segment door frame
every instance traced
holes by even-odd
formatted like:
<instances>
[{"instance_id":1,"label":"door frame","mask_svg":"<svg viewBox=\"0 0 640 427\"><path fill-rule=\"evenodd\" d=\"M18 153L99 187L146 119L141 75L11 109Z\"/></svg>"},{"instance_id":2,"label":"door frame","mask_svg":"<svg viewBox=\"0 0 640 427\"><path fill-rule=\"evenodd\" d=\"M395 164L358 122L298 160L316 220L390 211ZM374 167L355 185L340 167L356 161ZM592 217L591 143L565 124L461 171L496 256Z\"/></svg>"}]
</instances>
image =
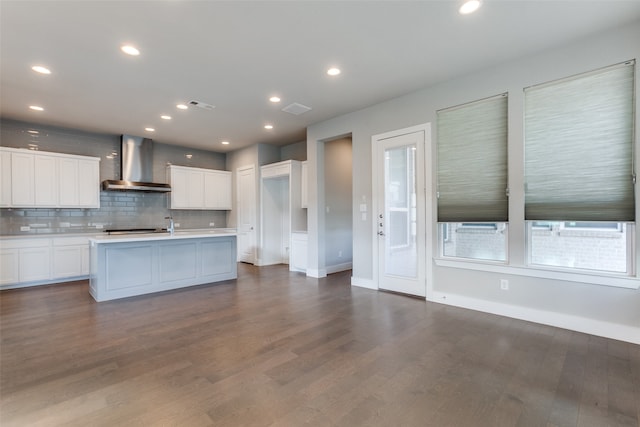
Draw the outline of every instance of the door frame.
<instances>
[{"instance_id":1,"label":"door frame","mask_svg":"<svg viewBox=\"0 0 640 427\"><path fill-rule=\"evenodd\" d=\"M384 207L380 206L379 191L379 174L385 172L380 167L380 162L378 158L378 145L380 141L412 133L423 132L424 140L423 160L424 170L417 172L418 187L425 188L423 194L416 194L416 204L423 203L423 211L425 215L425 259L417 260L425 265L424 281L426 300L430 299L432 291L433 269L433 249L435 240L433 220L434 203L433 190L434 162L431 161L432 153L431 122L422 124L374 135L371 137L372 163L372 194L371 231L376 243L372 245L373 253L372 265L373 271L373 286L380 290L379 259L379 245L377 241L378 224L377 214Z\"/></svg>"},{"instance_id":2,"label":"door frame","mask_svg":"<svg viewBox=\"0 0 640 427\"><path fill-rule=\"evenodd\" d=\"M252 237L252 260L250 263L257 265L258 259L258 255L257 251L258 245L258 235L259 231L258 216L258 211L259 207L258 202L258 185L256 177L256 166L252 164L238 167L235 171L236 175L236 226L239 230L240 222L240 215L241 211L240 206L240 193L246 191L246 189L241 189L240 186L240 179L239 179L241 171L250 170L253 172L253 182L254 180L253 189L254 189L252 197L253 203L253 214L252 220L253 224ZM250 262L248 261L241 261L240 245L238 245L237 252L238 262Z\"/></svg>"}]
</instances>

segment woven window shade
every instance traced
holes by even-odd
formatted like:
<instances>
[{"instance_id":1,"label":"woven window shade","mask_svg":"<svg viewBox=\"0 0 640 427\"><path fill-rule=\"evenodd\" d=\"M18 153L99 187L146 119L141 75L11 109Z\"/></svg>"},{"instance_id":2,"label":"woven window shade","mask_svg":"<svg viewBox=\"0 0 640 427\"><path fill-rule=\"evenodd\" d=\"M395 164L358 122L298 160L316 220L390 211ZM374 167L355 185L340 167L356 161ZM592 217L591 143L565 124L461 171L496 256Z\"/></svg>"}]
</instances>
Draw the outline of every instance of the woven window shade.
<instances>
[{"instance_id":1,"label":"woven window shade","mask_svg":"<svg viewBox=\"0 0 640 427\"><path fill-rule=\"evenodd\" d=\"M525 220L620 221L635 221L634 187L633 183L634 61L546 84L525 88Z\"/></svg>"},{"instance_id":2,"label":"woven window shade","mask_svg":"<svg viewBox=\"0 0 640 427\"><path fill-rule=\"evenodd\" d=\"M437 148L438 206L438 222L503 222L508 220L507 173L507 95L503 94L498 96L443 110L437 112L438 139Z\"/></svg>"}]
</instances>

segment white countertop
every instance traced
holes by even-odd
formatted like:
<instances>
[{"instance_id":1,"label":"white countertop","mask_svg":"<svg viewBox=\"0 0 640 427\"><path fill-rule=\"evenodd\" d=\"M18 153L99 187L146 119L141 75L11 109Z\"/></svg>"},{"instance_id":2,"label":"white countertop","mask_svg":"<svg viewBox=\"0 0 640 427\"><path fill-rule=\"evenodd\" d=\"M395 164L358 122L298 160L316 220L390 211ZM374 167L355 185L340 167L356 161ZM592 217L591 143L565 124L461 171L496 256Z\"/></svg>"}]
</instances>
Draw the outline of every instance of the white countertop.
<instances>
[{"instance_id":1,"label":"white countertop","mask_svg":"<svg viewBox=\"0 0 640 427\"><path fill-rule=\"evenodd\" d=\"M92 243L98 244L111 243L124 243L145 241L168 240L175 240L201 238L220 237L237 236L237 233L225 230L208 230L203 231L199 230L197 231L177 231L173 234L167 233L146 233L134 234L106 235L94 237L88 240Z\"/></svg>"}]
</instances>

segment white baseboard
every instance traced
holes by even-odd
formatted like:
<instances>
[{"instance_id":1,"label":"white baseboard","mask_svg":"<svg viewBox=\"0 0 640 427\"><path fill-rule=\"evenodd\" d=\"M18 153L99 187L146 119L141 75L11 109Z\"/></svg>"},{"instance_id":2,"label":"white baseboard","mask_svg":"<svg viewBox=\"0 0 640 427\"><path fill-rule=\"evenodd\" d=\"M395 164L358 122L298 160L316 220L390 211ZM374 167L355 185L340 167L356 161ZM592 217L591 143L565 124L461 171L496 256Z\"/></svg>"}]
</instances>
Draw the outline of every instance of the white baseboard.
<instances>
[{"instance_id":1,"label":"white baseboard","mask_svg":"<svg viewBox=\"0 0 640 427\"><path fill-rule=\"evenodd\" d=\"M352 262L347 262L349 263L335 264L337 265L326 266L326 273L329 274L335 273L352 269Z\"/></svg>"},{"instance_id":2,"label":"white baseboard","mask_svg":"<svg viewBox=\"0 0 640 427\"><path fill-rule=\"evenodd\" d=\"M307 276L315 278L322 278L326 277L327 273L326 270L322 269L307 269L306 272Z\"/></svg>"},{"instance_id":3,"label":"white baseboard","mask_svg":"<svg viewBox=\"0 0 640 427\"><path fill-rule=\"evenodd\" d=\"M368 279L360 278L352 276L351 279L351 285L353 286L365 288L374 290L378 290L377 286L372 279Z\"/></svg>"},{"instance_id":4,"label":"white baseboard","mask_svg":"<svg viewBox=\"0 0 640 427\"><path fill-rule=\"evenodd\" d=\"M570 315L493 302L479 299L471 298L453 294L434 292L433 297L430 301L458 307L470 309L537 323L561 328L636 344L640 344L640 327L635 327Z\"/></svg>"}]
</instances>

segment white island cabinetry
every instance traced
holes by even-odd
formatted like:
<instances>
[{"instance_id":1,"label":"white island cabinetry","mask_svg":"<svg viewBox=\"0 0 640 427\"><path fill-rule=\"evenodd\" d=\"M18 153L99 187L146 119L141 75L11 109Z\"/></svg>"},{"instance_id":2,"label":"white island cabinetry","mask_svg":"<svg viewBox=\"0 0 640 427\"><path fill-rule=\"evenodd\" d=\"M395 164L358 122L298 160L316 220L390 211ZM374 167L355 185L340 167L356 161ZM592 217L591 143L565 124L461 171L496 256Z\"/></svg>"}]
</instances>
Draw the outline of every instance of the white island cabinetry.
<instances>
[{"instance_id":1,"label":"white island cabinetry","mask_svg":"<svg viewBox=\"0 0 640 427\"><path fill-rule=\"evenodd\" d=\"M225 232L181 232L173 234L154 234L131 236L106 236L90 240L90 292L96 301L103 301L228 280L237 278L236 249L236 234Z\"/></svg>"},{"instance_id":2,"label":"white island cabinetry","mask_svg":"<svg viewBox=\"0 0 640 427\"><path fill-rule=\"evenodd\" d=\"M171 186L170 205L170 209L213 210L228 210L232 209L232 202L231 191L232 187L231 172L225 171L169 165L167 169L167 179Z\"/></svg>"}]
</instances>

